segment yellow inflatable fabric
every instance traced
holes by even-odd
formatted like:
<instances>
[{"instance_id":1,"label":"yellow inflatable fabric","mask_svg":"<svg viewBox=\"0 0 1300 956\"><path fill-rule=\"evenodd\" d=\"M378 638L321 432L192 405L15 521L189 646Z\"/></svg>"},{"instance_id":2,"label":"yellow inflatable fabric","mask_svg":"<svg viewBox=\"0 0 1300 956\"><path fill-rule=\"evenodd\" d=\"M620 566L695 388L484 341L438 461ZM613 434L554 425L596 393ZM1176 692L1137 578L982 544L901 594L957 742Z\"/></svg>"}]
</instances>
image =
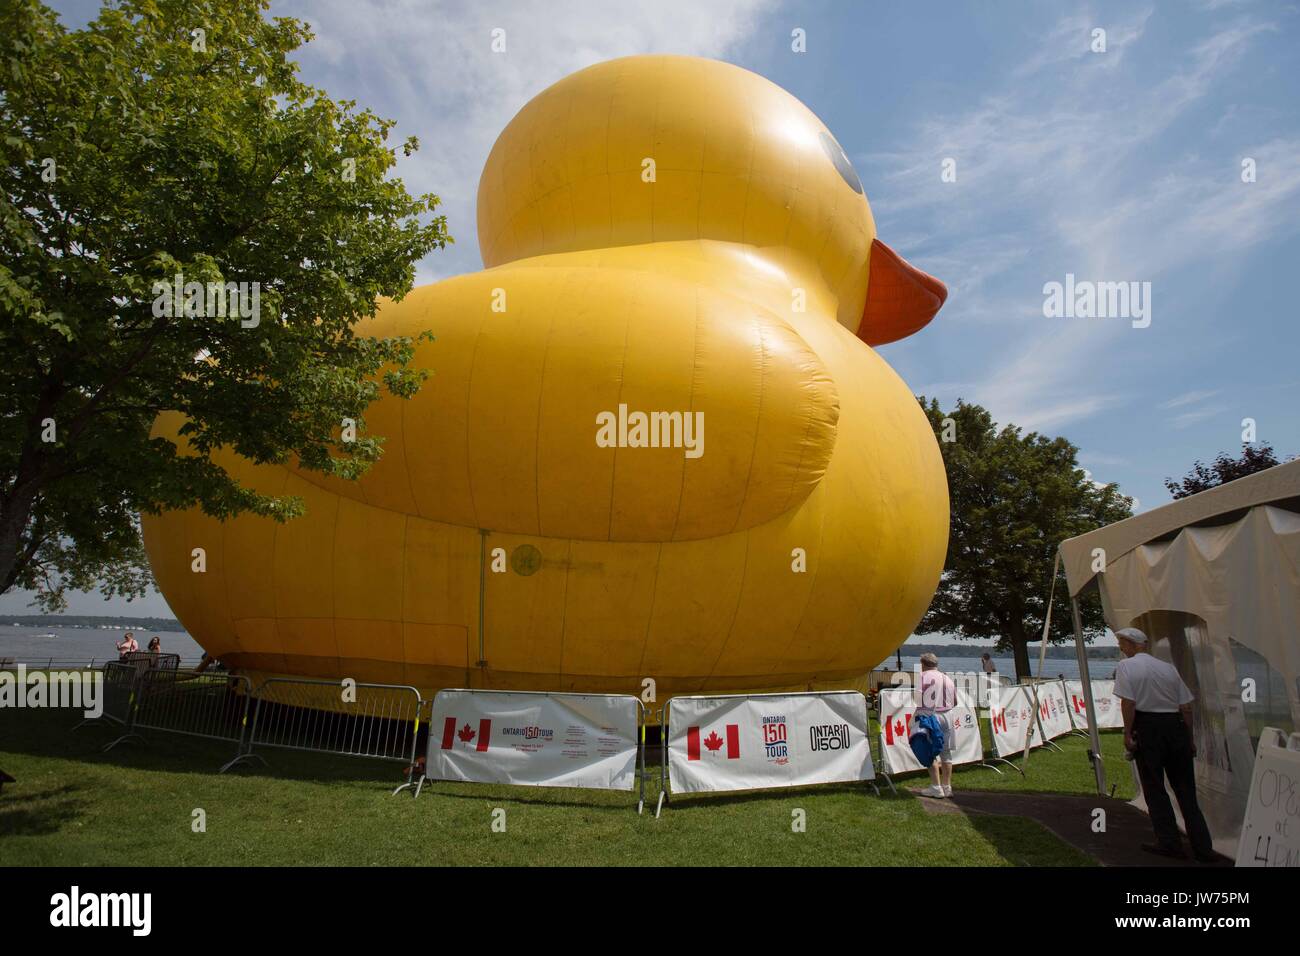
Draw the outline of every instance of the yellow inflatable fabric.
<instances>
[{"instance_id":1,"label":"yellow inflatable fabric","mask_svg":"<svg viewBox=\"0 0 1300 956\"><path fill-rule=\"evenodd\" d=\"M937 586L947 544L948 500L943 466L929 423L905 384L870 346L912 333L931 319L946 294L942 283L910 267L879 240L859 179L833 136L811 111L771 82L733 65L689 57L639 56L602 63L569 76L530 101L500 135L486 163L478 193L478 233L486 270L419 288L357 330L376 337L433 330L414 362L435 372L415 399L382 398L367 411L366 427L387 439L383 459L353 484L294 467L257 466L226 452L215 457L239 479L261 490L305 498L307 515L284 524L248 516L220 523L193 510L143 518L145 541L158 584L181 623L210 654L255 677L286 674L415 685L427 693L449 686L640 693L648 677L661 700L672 694L850 687L909 636ZM179 416L162 415L154 432L175 439ZM206 551L206 572L191 571L193 548Z\"/></svg>"}]
</instances>

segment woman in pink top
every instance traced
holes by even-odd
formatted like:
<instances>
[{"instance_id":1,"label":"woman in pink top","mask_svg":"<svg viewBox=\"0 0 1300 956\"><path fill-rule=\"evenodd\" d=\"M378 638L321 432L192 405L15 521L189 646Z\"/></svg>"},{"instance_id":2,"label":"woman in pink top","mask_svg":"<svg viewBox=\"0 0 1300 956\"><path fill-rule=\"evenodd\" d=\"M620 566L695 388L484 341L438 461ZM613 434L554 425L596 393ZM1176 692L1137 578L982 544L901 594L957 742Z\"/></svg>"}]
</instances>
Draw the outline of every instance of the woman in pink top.
<instances>
[{"instance_id":1,"label":"woman in pink top","mask_svg":"<svg viewBox=\"0 0 1300 956\"><path fill-rule=\"evenodd\" d=\"M957 702L956 688L952 679L938 669L938 657L932 653L925 653L920 658L922 670L919 681L920 701L917 714L932 714L943 728L944 742L940 755L929 767L931 786L921 791L922 795L939 798L951 797L953 729L947 715Z\"/></svg>"}]
</instances>

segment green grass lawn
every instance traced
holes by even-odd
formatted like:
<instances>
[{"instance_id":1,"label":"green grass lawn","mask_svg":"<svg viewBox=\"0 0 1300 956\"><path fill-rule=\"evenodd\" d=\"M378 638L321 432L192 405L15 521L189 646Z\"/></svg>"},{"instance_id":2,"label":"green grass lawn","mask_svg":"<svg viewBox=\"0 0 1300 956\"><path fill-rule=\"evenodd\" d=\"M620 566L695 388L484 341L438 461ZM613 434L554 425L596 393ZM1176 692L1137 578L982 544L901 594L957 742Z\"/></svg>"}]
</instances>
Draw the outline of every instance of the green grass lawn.
<instances>
[{"instance_id":1,"label":"green grass lawn","mask_svg":"<svg viewBox=\"0 0 1300 956\"><path fill-rule=\"evenodd\" d=\"M1049 793L1094 794L1096 790L1095 775L1087 757L1087 742L1085 738L1070 735L1058 738L1053 742L1064 753L1055 753L1046 747L1032 750L1024 777L1002 764L994 764L1003 772L999 775L991 770L975 767L956 768L953 786L972 790L1032 793ZM1100 735L1108 786L1115 785L1114 797L1129 801L1137 794L1129 764L1124 758L1122 735L1117 731L1106 731ZM986 716L982 713L979 723L986 753L992 753L992 741ZM1010 759L1019 767L1021 763L1019 754ZM873 733L878 728L872 722Z\"/></svg>"},{"instance_id":2,"label":"green grass lawn","mask_svg":"<svg viewBox=\"0 0 1300 956\"><path fill-rule=\"evenodd\" d=\"M152 732L147 743L129 742L104 755L99 748L117 732L110 726L70 730L77 720L69 711L0 711L0 767L18 779L0 794L0 865L474 865L478 864L657 865L1086 865L1094 862L1027 818L928 813L901 785L919 786L917 778L900 778L899 796L874 796L867 787L837 786L743 795L675 797L657 821L653 816L659 769L651 767L646 814L637 817L632 794L437 783L427 785L420 800L388 794L401 780L401 767L388 763L268 749L270 768L238 769L220 776L213 771L233 755L234 745ZM958 770L953 785L968 789L1092 793L1094 788L1082 738L1063 738L1064 753L1033 752L1027 777L975 768ZM1124 797L1130 778L1115 734L1104 736L1108 766ZM493 810L505 809L505 833L492 832ZM191 830L194 810L206 811L206 833ZM795 809L806 814L806 833L791 832Z\"/></svg>"}]
</instances>

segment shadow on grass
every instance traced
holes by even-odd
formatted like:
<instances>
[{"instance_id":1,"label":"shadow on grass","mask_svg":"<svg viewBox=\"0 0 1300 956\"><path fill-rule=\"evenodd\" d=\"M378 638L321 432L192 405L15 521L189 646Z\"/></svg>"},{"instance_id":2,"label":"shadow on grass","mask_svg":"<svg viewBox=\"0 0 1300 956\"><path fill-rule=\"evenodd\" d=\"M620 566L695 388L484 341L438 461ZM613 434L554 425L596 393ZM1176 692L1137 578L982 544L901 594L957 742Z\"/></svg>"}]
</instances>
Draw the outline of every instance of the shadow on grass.
<instances>
[{"instance_id":1,"label":"shadow on grass","mask_svg":"<svg viewBox=\"0 0 1300 956\"><path fill-rule=\"evenodd\" d=\"M972 829L990 844L1002 859L1016 866L1097 866L1099 861L1060 838L1034 819L1018 816L1003 816L977 813L966 815Z\"/></svg>"},{"instance_id":2,"label":"shadow on grass","mask_svg":"<svg viewBox=\"0 0 1300 956\"><path fill-rule=\"evenodd\" d=\"M756 802L769 802L773 799L794 799L806 794L824 795L843 794L857 794L869 799L898 800L907 799L901 792L897 797L890 793L887 786L881 788L879 797L865 784L844 783L792 788L787 787L745 791L733 793L671 794L668 805L675 810L687 810ZM657 780L654 794L657 800Z\"/></svg>"},{"instance_id":3,"label":"shadow on grass","mask_svg":"<svg viewBox=\"0 0 1300 956\"><path fill-rule=\"evenodd\" d=\"M50 835L58 832L79 817L89 805L87 801L75 795L80 788L72 784L33 793L23 792L20 781L0 796L0 837Z\"/></svg>"},{"instance_id":4,"label":"shadow on grass","mask_svg":"<svg viewBox=\"0 0 1300 956\"><path fill-rule=\"evenodd\" d=\"M490 792L486 790L468 791L441 789L450 782L442 781L426 781L422 792L421 801L430 796L436 799L449 799L478 802L488 799L497 804L556 807L586 811L605 811L613 813L636 812L636 792L616 792L627 798L622 802L610 802L608 795L604 801L588 796L581 798L568 796L574 792L572 788L513 788L504 793L497 789L500 785L485 785L494 788ZM647 789L645 811L652 815L657 792L652 793ZM544 794L557 794L557 799L547 799ZM528 791L536 792L537 796L526 796ZM584 789L583 794L593 794ZM457 788L463 784L453 783Z\"/></svg>"},{"instance_id":5,"label":"shadow on grass","mask_svg":"<svg viewBox=\"0 0 1300 956\"><path fill-rule=\"evenodd\" d=\"M102 717L82 725L79 712L59 709L10 711L0 738L0 751L17 754L171 774L214 774L237 754L236 742L147 730L139 732L140 739L123 740L106 753L102 749L125 733L121 726ZM229 772L243 776L286 777L306 782L329 783L376 783L391 790L406 780L400 762L314 753L267 747L256 751L267 764L243 762Z\"/></svg>"},{"instance_id":6,"label":"shadow on grass","mask_svg":"<svg viewBox=\"0 0 1300 956\"><path fill-rule=\"evenodd\" d=\"M123 740L105 754L102 747L124 735L122 726L102 718L80 727L80 716L65 710L27 710L5 726L6 733L0 737L0 751L81 762L89 765L172 774L214 774L237 754L236 742L147 730L138 731L140 737ZM345 784L371 785L389 793L407 781L404 762L298 750L282 747L258 746L254 759L241 761L228 771L228 775L330 785ZM618 809L617 805L603 805L575 799L570 802L526 796L516 789L509 798L514 802ZM446 782L425 782L424 792L482 800L483 794L430 790ZM659 776L657 768L650 769L646 790L647 804L657 798ZM565 792L564 788L536 788L544 792ZM635 808L635 791L628 794L628 805Z\"/></svg>"}]
</instances>

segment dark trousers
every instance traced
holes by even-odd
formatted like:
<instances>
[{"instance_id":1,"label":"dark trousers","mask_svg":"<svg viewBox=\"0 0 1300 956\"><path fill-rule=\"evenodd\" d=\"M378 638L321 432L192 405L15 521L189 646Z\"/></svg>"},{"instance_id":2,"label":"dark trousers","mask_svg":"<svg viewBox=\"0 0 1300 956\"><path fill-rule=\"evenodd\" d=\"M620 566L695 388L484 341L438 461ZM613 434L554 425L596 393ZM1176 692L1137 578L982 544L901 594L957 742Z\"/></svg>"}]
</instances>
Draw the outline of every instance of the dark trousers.
<instances>
[{"instance_id":1,"label":"dark trousers","mask_svg":"<svg viewBox=\"0 0 1300 956\"><path fill-rule=\"evenodd\" d=\"M1198 855L1213 853L1211 834L1197 803L1194 766L1190 733L1181 714L1147 713L1138 711L1135 715L1133 729L1136 740L1135 758L1149 814L1159 845L1179 849L1182 844L1176 820L1164 783L1166 776L1179 805L1192 849Z\"/></svg>"}]
</instances>

